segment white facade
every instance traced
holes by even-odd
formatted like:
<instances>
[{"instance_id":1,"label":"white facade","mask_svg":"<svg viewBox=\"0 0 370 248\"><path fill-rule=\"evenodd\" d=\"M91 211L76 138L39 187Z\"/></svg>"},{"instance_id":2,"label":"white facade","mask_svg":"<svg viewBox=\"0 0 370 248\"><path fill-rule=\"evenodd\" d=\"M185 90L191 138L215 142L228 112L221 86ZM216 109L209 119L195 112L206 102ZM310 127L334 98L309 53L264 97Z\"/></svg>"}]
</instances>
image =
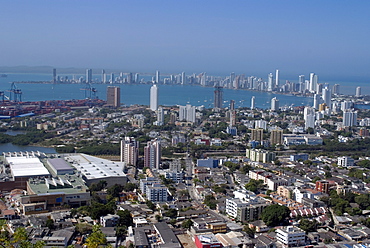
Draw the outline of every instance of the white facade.
<instances>
[{"instance_id":1,"label":"white facade","mask_svg":"<svg viewBox=\"0 0 370 248\"><path fill-rule=\"evenodd\" d=\"M361 96L361 87L356 87L356 95L354 96L359 97Z\"/></svg>"},{"instance_id":2,"label":"white facade","mask_svg":"<svg viewBox=\"0 0 370 248\"><path fill-rule=\"evenodd\" d=\"M305 235L305 231L297 227L291 226L287 226L276 230L277 237L276 235L276 237L278 241L279 242L286 246L298 246L305 245L305 239L306 239Z\"/></svg>"},{"instance_id":3,"label":"white facade","mask_svg":"<svg viewBox=\"0 0 370 248\"><path fill-rule=\"evenodd\" d=\"M346 109L348 110L344 110L343 115L343 126L346 127L353 126L357 126L357 111L352 110L350 109Z\"/></svg>"},{"instance_id":4,"label":"white facade","mask_svg":"<svg viewBox=\"0 0 370 248\"><path fill-rule=\"evenodd\" d=\"M354 159L350 157L344 156L342 157L338 157L338 166L344 167L353 166L354 166Z\"/></svg>"},{"instance_id":5,"label":"white facade","mask_svg":"<svg viewBox=\"0 0 370 248\"><path fill-rule=\"evenodd\" d=\"M255 98L256 97L252 96L251 101L251 109L255 109Z\"/></svg>"},{"instance_id":6,"label":"white facade","mask_svg":"<svg viewBox=\"0 0 370 248\"><path fill-rule=\"evenodd\" d=\"M150 108L152 111L156 111L158 108L158 89L157 85L153 85L150 90Z\"/></svg>"},{"instance_id":7,"label":"white facade","mask_svg":"<svg viewBox=\"0 0 370 248\"><path fill-rule=\"evenodd\" d=\"M275 96L273 99L272 97L271 104L271 109L272 111L276 111L279 110L279 101Z\"/></svg>"},{"instance_id":8,"label":"white facade","mask_svg":"<svg viewBox=\"0 0 370 248\"><path fill-rule=\"evenodd\" d=\"M189 104L185 105L187 106L179 106L179 120L182 121L195 122L196 120L196 107Z\"/></svg>"},{"instance_id":9,"label":"white facade","mask_svg":"<svg viewBox=\"0 0 370 248\"><path fill-rule=\"evenodd\" d=\"M315 126L315 109L310 107L305 107L304 112L305 127L306 131L308 128L314 128Z\"/></svg>"},{"instance_id":10,"label":"white facade","mask_svg":"<svg viewBox=\"0 0 370 248\"><path fill-rule=\"evenodd\" d=\"M153 184L146 187L146 195L147 199L153 202L166 202L168 198L168 196L167 187L161 184Z\"/></svg>"},{"instance_id":11,"label":"white facade","mask_svg":"<svg viewBox=\"0 0 370 248\"><path fill-rule=\"evenodd\" d=\"M256 120L255 123L255 128L261 128L266 130L267 128L267 121L263 120Z\"/></svg>"}]
</instances>

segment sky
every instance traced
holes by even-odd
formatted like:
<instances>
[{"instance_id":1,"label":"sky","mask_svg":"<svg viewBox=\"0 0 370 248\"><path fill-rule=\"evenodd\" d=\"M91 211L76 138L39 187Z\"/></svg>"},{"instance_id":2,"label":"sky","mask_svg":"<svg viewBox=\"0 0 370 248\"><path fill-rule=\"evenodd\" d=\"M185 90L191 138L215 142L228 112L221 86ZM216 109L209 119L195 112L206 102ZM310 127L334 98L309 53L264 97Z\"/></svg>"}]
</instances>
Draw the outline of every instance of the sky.
<instances>
[{"instance_id":1,"label":"sky","mask_svg":"<svg viewBox=\"0 0 370 248\"><path fill-rule=\"evenodd\" d=\"M121 70L125 72L152 72L159 70L164 73L179 73L183 71L190 73L206 72L215 75L223 75L232 72L249 75L265 76L279 68L281 76L315 73L334 80L341 78L361 78L367 80L370 76L370 20L369 15L370 1L314 0L307 1L265 0L222 0L189 0L183 1L171 0L144 1L106 0L102 1L86 0L54 0L10 1L0 0L0 66L52 66L58 68L74 67L79 68L105 68Z\"/></svg>"}]
</instances>

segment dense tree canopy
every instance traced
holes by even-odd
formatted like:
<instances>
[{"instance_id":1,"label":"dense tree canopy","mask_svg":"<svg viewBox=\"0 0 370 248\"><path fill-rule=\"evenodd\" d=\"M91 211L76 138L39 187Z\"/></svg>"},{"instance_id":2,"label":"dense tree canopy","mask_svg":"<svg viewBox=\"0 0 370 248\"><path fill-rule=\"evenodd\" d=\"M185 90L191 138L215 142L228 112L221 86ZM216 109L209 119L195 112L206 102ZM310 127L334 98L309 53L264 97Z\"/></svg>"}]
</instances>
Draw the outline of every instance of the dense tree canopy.
<instances>
[{"instance_id":1,"label":"dense tree canopy","mask_svg":"<svg viewBox=\"0 0 370 248\"><path fill-rule=\"evenodd\" d=\"M264 209L261 215L262 220L266 223L267 226L276 226L281 224L289 217L290 213L290 212L289 208L285 206L282 206L275 204L269 206Z\"/></svg>"}]
</instances>

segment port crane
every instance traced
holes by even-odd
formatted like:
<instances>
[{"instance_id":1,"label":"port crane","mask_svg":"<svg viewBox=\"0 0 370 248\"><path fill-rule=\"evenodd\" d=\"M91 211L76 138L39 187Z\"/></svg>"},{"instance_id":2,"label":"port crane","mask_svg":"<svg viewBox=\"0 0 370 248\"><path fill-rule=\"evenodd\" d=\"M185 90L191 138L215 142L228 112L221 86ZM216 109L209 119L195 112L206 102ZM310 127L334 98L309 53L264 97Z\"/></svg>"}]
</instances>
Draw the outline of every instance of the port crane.
<instances>
[{"instance_id":1,"label":"port crane","mask_svg":"<svg viewBox=\"0 0 370 248\"><path fill-rule=\"evenodd\" d=\"M21 89L17 88L17 87L14 82L11 85L11 86L10 90L8 90L10 93L10 98L9 98L11 102L13 100L15 102L21 102L22 100L22 93ZM4 98L3 99L4 101Z\"/></svg>"},{"instance_id":2,"label":"port crane","mask_svg":"<svg viewBox=\"0 0 370 248\"><path fill-rule=\"evenodd\" d=\"M85 88L80 89L85 91L85 98L88 99L95 99L99 98L97 96L97 89L93 87L92 86L90 83L86 83L86 84Z\"/></svg>"}]
</instances>

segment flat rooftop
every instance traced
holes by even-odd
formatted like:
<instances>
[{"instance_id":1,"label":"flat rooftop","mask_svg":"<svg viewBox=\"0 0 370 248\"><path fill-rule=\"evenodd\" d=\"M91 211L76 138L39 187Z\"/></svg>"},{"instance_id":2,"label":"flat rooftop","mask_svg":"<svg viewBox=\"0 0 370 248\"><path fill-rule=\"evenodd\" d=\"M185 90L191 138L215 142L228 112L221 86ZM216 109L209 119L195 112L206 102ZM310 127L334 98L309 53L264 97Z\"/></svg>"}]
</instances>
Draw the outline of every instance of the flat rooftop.
<instances>
[{"instance_id":1,"label":"flat rooftop","mask_svg":"<svg viewBox=\"0 0 370 248\"><path fill-rule=\"evenodd\" d=\"M114 162L109 160L96 157L84 154L72 154L65 157L66 160L89 180L102 178L103 179L109 177L122 177L127 175L123 172L124 164L123 162Z\"/></svg>"},{"instance_id":2,"label":"flat rooftop","mask_svg":"<svg viewBox=\"0 0 370 248\"><path fill-rule=\"evenodd\" d=\"M48 171L40 160L40 159L36 157L26 156L20 156L12 157L6 156L5 159L10 165L10 167L13 177L23 177L42 176L46 176L50 175L49 171Z\"/></svg>"},{"instance_id":3,"label":"flat rooftop","mask_svg":"<svg viewBox=\"0 0 370 248\"><path fill-rule=\"evenodd\" d=\"M48 159L47 161L57 170L72 170L73 172L73 168L64 160L60 158L54 158L52 159Z\"/></svg>"},{"instance_id":4,"label":"flat rooftop","mask_svg":"<svg viewBox=\"0 0 370 248\"><path fill-rule=\"evenodd\" d=\"M61 175L59 177L70 182L72 186L71 188L58 188L52 189L47 186L44 179L30 179L29 182L29 186L34 193L37 194L50 194L63 193L68 194L83 193L87 192L87 187L82 179L74 175Z\"/></svg>"}]
</instances>

